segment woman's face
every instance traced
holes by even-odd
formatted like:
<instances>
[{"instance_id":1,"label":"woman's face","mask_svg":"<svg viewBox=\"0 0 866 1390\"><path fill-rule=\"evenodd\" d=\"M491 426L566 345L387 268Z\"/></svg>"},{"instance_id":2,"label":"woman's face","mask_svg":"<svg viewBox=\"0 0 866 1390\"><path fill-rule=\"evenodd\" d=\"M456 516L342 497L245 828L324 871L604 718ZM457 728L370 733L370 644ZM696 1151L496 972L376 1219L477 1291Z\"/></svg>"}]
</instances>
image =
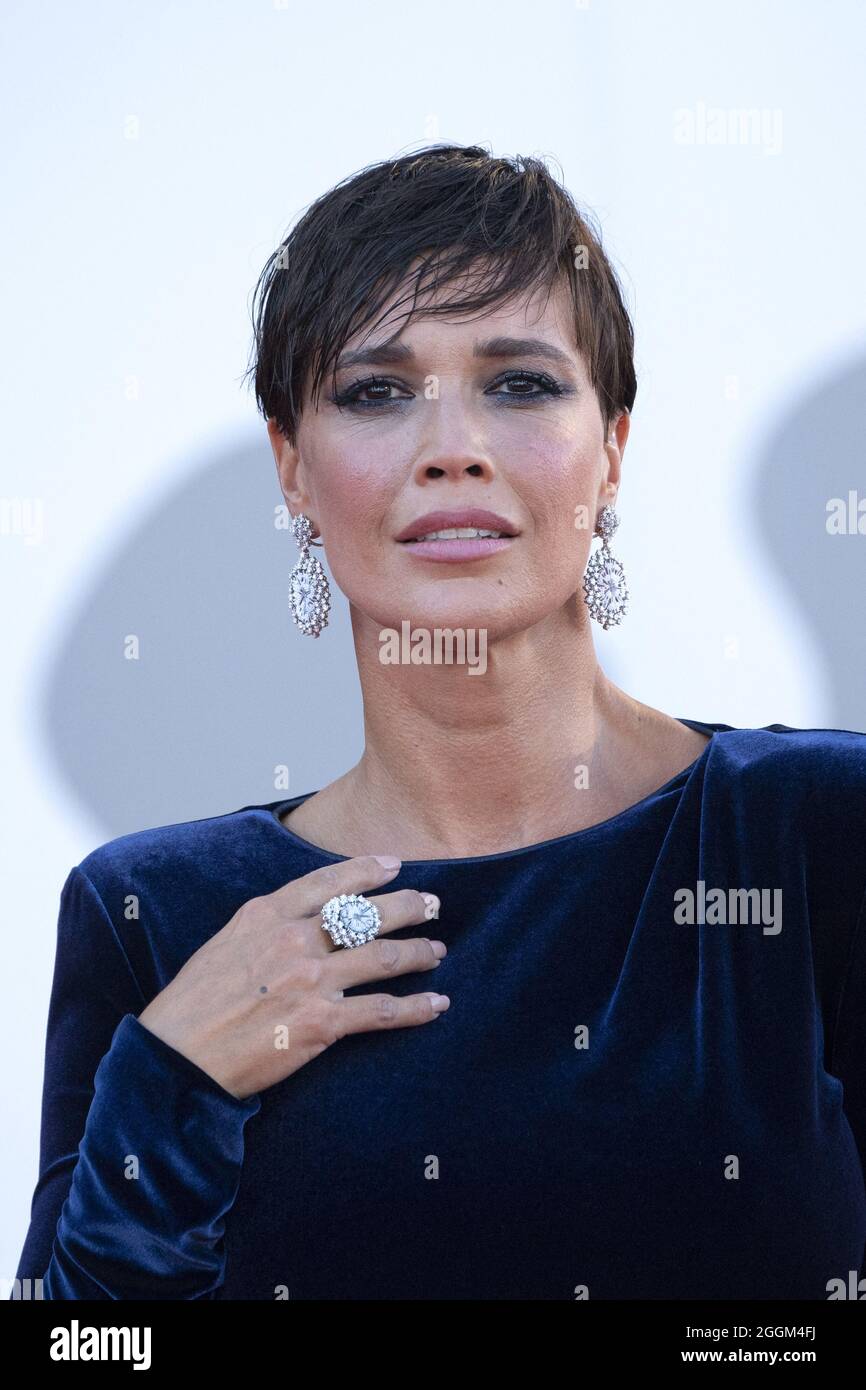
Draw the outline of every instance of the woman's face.
<instances>
[{"instance_id":1,"label":"woman's face","mask_svg":"<svg viewBox=\"0 0 866 1390\"><path fill-rule=\"evenodd\" d=\"M365 616L378 628L461 627L486 629L489 640L531 627L572 601L571 620L586 621L584 604L573 605L589 555L595 520L603 503L614 502L629 421L625 412L605 439L599 404L573 339L570 295L563 282L548 297L539 290L522 301L461 321L419 317L407 325L385 319L373 331L346 343L337 372L337 402L327 375L316 411L306 396L295 448L268 422L282 489L291 510L308 514L322 539L332 575L355 609L355 621ZM423 533L474 524L458 515L473 508L496 514L514 535L501 541L457 539L421 544L399 539L420 518ZM365 361L345 362L357 350L365 352ZM423 521L433 512L448 515Z\"/></svg>"}]
</instances>

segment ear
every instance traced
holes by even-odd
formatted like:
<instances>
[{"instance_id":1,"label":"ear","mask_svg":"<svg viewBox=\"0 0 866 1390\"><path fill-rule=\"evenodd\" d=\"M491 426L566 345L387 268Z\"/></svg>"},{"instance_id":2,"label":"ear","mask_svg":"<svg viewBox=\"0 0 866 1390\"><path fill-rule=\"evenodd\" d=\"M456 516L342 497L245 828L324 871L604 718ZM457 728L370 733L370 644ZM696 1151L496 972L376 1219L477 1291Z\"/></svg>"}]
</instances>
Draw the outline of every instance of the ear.
<instances>
[{"instance_id":1,"label":"ear","mask_svg":"<svg viewBox=\"0 0 866 1390\"><path fill-rule=\"evenodd\" d=\"M607 457L607 466L602 479L602 500L613 505L621 480L622 458L630 427L630 412L624 408L615 421L610 424L604 446L605 453Z\"/></svg>"},{"instance_id":2,"label":"ear","mask_svg":"<svg viewBox=\"0 0 866 1390\"><path fill-rule=\"evenodd\" d=\"M299 451L286 437L279 428L274 417L269 417L267 424L268 433L274 455L279 483L286 502L294 515L303 512L309 516L310 498L305 486L304 470Z\"/></svg>"}]
</instances>

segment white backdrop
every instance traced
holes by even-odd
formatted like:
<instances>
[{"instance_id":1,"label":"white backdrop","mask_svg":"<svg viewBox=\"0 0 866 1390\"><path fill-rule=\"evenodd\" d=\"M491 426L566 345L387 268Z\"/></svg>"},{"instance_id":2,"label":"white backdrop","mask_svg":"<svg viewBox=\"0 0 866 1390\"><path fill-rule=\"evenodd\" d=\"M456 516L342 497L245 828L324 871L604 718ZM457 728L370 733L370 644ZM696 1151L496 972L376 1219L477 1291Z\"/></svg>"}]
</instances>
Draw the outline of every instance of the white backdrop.
<instances>
[{"instance_id":1,"label":"white backdrop","mask_svg":"<svg viewBox=\"0 0 866 1390\"><path fill-rule=\"evenodd\" d=\"M864 455L864 8L857 0L592 1L396 3L207 0L44 0L39 6L6 0L2 16L3 282L2 391L5 440L0 497L4 670L2 700L4 1004L0 1018L7 1139L3 1147L0 1277L14 1275L36 1176L44 1037L59 891L69 869L99 843L129 831L313 790L347 769L361 753L361 722L345 602L336 590L332 625L315 648L289 621L285 590L296 546L271 524L280 495L264 425L241 381L251 341L249 297L265 258L312 199L364 165L440 140L487 144L495 154L541 154L600 223L635 319L639 384L618 506L622 520L615 542L633 598L621 629L594 635L602 665L627 692L674 715L741 725L866 728L866 643L862 613L866 534L827 534L828 499L866 498ZM141 635L143 661L123 660L126 634ZM289 765L291 790L275 789L273 768Z\"/></svg>"}]
</instances>

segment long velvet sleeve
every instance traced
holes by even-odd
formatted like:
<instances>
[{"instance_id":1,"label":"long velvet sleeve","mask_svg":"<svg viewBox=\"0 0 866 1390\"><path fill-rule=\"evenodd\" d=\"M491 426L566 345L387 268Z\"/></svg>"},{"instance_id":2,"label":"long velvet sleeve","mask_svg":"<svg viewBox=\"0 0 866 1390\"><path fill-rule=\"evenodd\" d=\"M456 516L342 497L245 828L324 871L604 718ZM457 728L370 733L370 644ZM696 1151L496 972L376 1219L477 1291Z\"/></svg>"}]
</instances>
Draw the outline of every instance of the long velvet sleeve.
<instances>
[{"instance_id":1,"label":"long velvet sleeve","mask_svg":"<svg viewBox=\"0 0 866 1390\"><path fill-rule=\"evenodd\" d=\"M866 1175L866 893L864 893L843 980L835 1032L835 1038L828 1070L843 1082L843 1106L859 1152L864 1175ZM864 1249L860 1272L861 1276L866 1276L866 1249Z\"/></svg>"},{"instance_id":2,"label":"long velvet sleeve","mask_svg":"<svg viewBox=\"0 0 866 1390\"><path fill-rule=\"evenodd\" d=\"M45 1054L39 1176L32 1203L30 1226L17 1273L18 1281L41 1279L45 1299L211 1299L224 1279L223 1221L237 1194L243 1155L243 1125L262 1105L259 1095L240 1100L224 1089L211 1076L140 1023L136 1016L146 1003L108 913L88 876L78 867L72 870L62 890Z\"/></svg>"}]
</instances>

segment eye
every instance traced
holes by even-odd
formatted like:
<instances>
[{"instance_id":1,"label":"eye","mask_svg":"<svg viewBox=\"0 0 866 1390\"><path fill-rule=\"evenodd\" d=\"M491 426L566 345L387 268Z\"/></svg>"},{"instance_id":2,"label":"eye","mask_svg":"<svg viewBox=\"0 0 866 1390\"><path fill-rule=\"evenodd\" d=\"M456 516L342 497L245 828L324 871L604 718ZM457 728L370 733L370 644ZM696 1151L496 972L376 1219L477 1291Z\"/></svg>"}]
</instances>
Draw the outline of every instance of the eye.
<instances>
[{"instance_id":1,"label":"eye","mask_svg":"<svg viewBox=\"0 0 866 1390\"><path fill-rule=\"evenodd\" d=\"M513 371L499 378L499 385L524 387L538 386L540 390L529 390L521 389L516 391L492 392L502 396L506 399L519 400L528 400L539 399L545 396L563 396L567 389L548 374L522 371Z\"/></svg>"},{"instance_id":2,"label":"eye","mask_svg":"<svg viewBox=\"0 0 866 1390\"><path fill-rule=\"evenodd\" d=\"M404 389L397 382L373 376L364 380L358 381L331 397L333 403L339 407L356 407L360 409L375 409L395 404L400 400L412 398L390 396L387 392ZM361 399L362 393L372 393L372 399Z\"/></svg>"},{"instance_id":3,"label":"eye","mask_svg":"<svg viewBox=\"0 0 866 1390\"><path fill-rule=\"evenodd\" d=\"M339 408L356 409L360 411L379 410L392 407L414 398L410 391L402 396L394 396L393 391L407 391L399 382L375 376L357 381L331 397L332 402ZM515 370L500 377L495 385L517 389L491 390L486 393L512 403L533 401L569 394L569 389L547 374Z\"/></svg>"}]
</instances>

